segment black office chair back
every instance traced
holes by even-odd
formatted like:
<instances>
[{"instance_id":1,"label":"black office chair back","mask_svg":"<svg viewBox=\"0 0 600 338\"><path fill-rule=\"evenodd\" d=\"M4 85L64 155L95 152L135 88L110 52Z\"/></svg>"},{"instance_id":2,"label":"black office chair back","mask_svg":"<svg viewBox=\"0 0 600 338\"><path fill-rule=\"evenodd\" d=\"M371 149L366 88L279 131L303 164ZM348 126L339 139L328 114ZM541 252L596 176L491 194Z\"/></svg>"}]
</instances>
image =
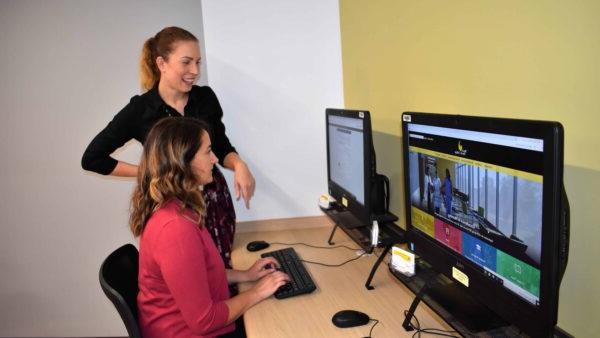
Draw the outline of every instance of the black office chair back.
<instances>
[{"instance_id":1,"label":"black office chair back","mask_svg":"<svg viewBox=\"0 0 600 338\"><path fill-rule=\"evenodd\" d=\"M126 244L113 252L105 259L100 268L99 278L102 289L106 295L113 303L121 317L125 325L130 338L141 338L138 322L138 310L137 306L138 282L139 254L136 248L131 244Z\"/></svg>"}]
</instances>

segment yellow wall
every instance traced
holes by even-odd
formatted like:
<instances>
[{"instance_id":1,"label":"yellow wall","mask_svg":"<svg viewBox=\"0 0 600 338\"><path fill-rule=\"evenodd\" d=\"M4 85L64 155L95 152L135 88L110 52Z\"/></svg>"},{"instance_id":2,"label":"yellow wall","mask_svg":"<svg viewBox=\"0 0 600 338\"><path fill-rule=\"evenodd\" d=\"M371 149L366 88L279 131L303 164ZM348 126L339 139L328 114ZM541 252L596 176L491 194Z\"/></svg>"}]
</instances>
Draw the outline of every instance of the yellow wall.
<instances>
[{"instance_id":1,"label":"yellow wall","mask_svg":"<svg viewBox=\"0 0 600 338\"><path fill-rule=\"evenodd\" d=\"M561 285L558 325L577 337L591 337L600 332L600 278L598 258L600 251L600 225L593 210L599 207L600 177L600 0L573 1L489 1L456 0L452 1L354 0L340 0L345 106L351 108L371 110L379 172L389 175L392 185L392 211L403 216L400 128L400 116L403 111L415 111L550 120L560 121L565 129L565 183L571 205L571 247L568 269Z\"/></svg>"}]
</instances>

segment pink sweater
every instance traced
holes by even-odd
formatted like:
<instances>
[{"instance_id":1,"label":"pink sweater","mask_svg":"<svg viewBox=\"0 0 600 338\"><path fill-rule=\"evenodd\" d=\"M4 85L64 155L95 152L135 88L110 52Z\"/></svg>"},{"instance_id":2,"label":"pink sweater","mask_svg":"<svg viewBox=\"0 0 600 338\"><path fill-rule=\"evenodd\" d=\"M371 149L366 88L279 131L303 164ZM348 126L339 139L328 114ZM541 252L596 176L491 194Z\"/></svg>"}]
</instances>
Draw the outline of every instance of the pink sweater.
<instances>
[{"instance_id":1,"label":"pink sweater","mask_svg":"<svg viewBox=\"0 0 600 338\"><path fill-rule=\"evenodd\" d=\"M201 229L189 219L197 219L196 215L188 209L180 213L179 200L172 200L151 216L140 238L139 293L137 299L139 310L139 320L142 336L146 338L181 337L212 337L233 331L235 323L225 326L229 310L224 301L230 298L224 264L206 228Z\"/></svg>"}]
</instances>

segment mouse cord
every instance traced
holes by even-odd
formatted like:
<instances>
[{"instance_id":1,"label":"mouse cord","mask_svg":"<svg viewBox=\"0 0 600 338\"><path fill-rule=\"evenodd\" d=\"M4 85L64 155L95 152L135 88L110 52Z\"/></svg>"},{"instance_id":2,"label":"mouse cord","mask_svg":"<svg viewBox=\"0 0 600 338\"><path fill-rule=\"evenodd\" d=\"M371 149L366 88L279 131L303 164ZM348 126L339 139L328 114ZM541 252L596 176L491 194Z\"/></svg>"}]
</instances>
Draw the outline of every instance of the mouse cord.
<instances>
[{"instance_id":1,"label":"mouse cord","mask_svg":"<svg viewBox=\"0 0 600 338\"><path fill-rule=\"evenodd\" d=\"M269 244L287 245L291 245L289 246L296 245L303 245L309 247L321 249L329 249L344 248L355 251L360 250L362 249L358 248L352 248L344 245L332 246L317 246L309 244L303 243L288 243L276 242L272 242Z\"/></svg>"},{"instance_id":2,"label":"mouse cord","mask_svg":"<svg viewBox=\"0 0 600 338\"><path fill-rule=\"evenodd\" d=\"M416 330L412 336L412 338L418 337L419 338L421 337L421 333L424 333L434 335L449 337L460 338L460 337L452 335L451 333L457 333L457 331L451 330L445 330L433 328L429 328L421 329L419 321L417 317L413 313L413 319L415 320L415 324L411 322L411 326ZM408 311L405 310L404 313L405 317L407 315Z\"/></svg>"},{"instance_id":3,"label":"mouse cord","mask_svg":"<svg viewBox=\"0 0 600 338\"><path fill-rule=\"evenodd\" d=\"M365 251L358 256L354 258L348 260L339 264L328 264L324 263L316 262L300 259L301 262L319 265L329 267L339 267L348 263L352 261L354 261L360 258L366 254Z\"/></svg>"},{"instance_id":4,"label":"mouse cord","mask_svg":"<svg viewBox=\"0 0 600 338\"><path fill-rule=\"evenodd\" d=\"M375 322L372 326L370 330L369 335L366 337L362 337L365 338L371 338L372 332L374 328L379 322L379 320L371 318L370 320Z\"/></svg>"}]
</instances>

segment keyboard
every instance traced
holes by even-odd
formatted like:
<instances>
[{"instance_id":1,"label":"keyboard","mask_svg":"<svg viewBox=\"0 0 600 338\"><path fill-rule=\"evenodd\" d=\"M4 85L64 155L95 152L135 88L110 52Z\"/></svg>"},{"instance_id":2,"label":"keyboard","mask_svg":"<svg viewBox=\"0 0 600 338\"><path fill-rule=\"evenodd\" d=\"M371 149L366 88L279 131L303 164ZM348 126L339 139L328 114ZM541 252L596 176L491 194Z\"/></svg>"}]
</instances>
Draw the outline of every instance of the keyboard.
<instances>
[{"instance_id":1,"label":"keyboard","mask_svg":"<svg viewBox=\"0 0 600 338\"><path fill-rule=\"evenodd\" d=\"M302 262L294 249L290 247L279 250L263 253L260 257L273 257L280 263L280 270L288 274L291 279L290 282L280 287L274 294L276 299L282 299L312 292L316 289L316 286Z\"/></svg>"}]
</instances>

